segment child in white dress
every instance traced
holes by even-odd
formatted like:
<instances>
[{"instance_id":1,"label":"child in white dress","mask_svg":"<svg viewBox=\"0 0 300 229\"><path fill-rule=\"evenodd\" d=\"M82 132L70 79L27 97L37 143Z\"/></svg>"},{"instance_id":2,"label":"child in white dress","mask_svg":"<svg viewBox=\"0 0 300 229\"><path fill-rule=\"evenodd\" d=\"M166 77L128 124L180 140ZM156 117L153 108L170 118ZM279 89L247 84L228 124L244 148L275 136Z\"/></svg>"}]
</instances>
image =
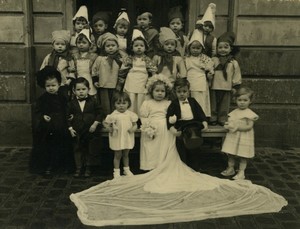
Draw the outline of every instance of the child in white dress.
<instances>
[{"instance_id":1,"label":"child in white dress","mask_svg":"<svg viewBox=\"0 0 300 229\"><path fill-rule=\"evenodd\" d=\"M128 74L127 73L124 89L129 95L132 102L132 106L129 109L139 115L139 110L142 104L145 99L147 91L146 86L149 77L156 73L157 69L153 62L149 57L145 55L146 50L148 49L148 45L143 35L140 30L134 29L133 34L131 45L131 50L133 54L127 57L124 62L120 70L120 73L127 70Z\"/></svg>"},{"instance_id":2,"label":"child in white dress","mask_svg":"<svg viewBox=\"0 0 300 229\"><path fill-rule=\"evenodd\" d=\"M172 86L172 84L166 76L159 74L161 75L155 75L148 80L147 86L148 92L150 95L151 99L144 101L140 109L140 116L142 124L141 129L140 163L140 169L145 170L151 170L156 168L165 156L165 149L166 139L172 136L171 132L167 130L166 119L167 110L171 102L167 98Z\"/></svg>"},{"instance_id":3,"label":"child in white dress","mask_svg":"<svg viewBox=\"0 0 300 229\"><path fill-rule=\"evenodd\" d=\"M211 82L214 72L214 63L211 58L203 53L204 49L204 45L201 41L200 37L201 37L199 30L194 30L190 41L188 44L188 54L185 59L185 61L187 72L187 78L190 84L191 97L195 98L202 108L207 118L211 116L210 98L209 89L209 83Z\"/></svg>"},{"instance_id":4,"label":"child in white dress","mask_svg":"<svg viewBox=\"0 0 300 229\"><path fill-rule=\"evenodd\" d=\"M232 178L236 180L245 179L245 171L247 164L247 158L253 158L255 153L254 150L254 132L253 128L254 122L258 119L258 115L253 112L249 107L252 102L254 92L249 88L245 87L241 87L235 94L235 101L237 105L237 108L228 114L229 116L228 122L225 123L224 127L230 131L227 134L221 151L227 153L228 157L228 168L221 173L224 176L230 176L235 174L235 168L234 170L236 156L240 158L239 169L237 174Z\"/></svg>"},{"instance_id":5,"label":"child in white dress","mask_svg":"<svg viewBox=\"0 0 300 229\"><path fill-rule=\"evenodd\" d=\"M122 157L123 163L124 175L129 176L133 175L129 167L129 152L134 146L135 141L134 137L134 133L137 128L137 123L138 117L135 113L128 110L131 104L130 98L127 93L123 92L115 92L113 98L113 102L115 109L109 116L108 114L104 122L104 126L108 128L110 132L109 137L109 146L114 152L114 170L113 177L116 178L120 177L120 163Z\"/></svg>"}]
</instances>

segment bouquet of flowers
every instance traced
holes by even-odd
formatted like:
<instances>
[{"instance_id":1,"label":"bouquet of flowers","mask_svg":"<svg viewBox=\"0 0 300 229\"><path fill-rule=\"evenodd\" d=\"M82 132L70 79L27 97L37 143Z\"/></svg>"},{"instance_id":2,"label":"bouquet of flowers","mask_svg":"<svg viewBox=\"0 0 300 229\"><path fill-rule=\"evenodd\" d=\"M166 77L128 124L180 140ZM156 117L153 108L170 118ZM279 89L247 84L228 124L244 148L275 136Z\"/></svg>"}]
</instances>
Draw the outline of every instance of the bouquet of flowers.
<instances>
[{"instance_id":1,"label":"bouquet of flowers","mask_svg":"<svg viewBox=\"0 0 300 229\"><path fill-rule=\"evenodd\" d=\"M118 126L116 124L117 121L110 115L107 115L107 116L103 124L104 124L105 127L109 129L110 133L112 136L116 136L118 130Z\"/></svg>"},{"instance_id":2,"label":"bouquet of flowers","mask_svg":"<svg viewBox=\"0 0 300 229\"><path fill-rule=\"evenodd\" d=\"M149 121L146 122L141 125L141 131L144 132L149 139L154 139L155 137L156 131L156 127L152 125L151 124Z\"/></svg>"}]
</instances>

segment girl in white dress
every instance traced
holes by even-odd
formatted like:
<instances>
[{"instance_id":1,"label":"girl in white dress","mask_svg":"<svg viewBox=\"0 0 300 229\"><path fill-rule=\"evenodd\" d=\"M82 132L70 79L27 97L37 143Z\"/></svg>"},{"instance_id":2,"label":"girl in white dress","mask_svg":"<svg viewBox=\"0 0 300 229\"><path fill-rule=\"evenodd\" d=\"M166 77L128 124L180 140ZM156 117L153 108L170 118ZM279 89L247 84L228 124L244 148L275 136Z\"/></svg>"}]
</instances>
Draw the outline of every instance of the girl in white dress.
<instances>
[{"instance_id":1,"label":"girl in white dress","mask_svg":"<svg viewBox=\"0 0 300 229\"><path fill-rule=\"evenodd\" d=\"M131 104L129 96L124 92L115 92L112 101L114 105L115 109L109 116L108 114L104 122L104 126L108 128L110 132L109 137L109 145L112 150L114 150L114 172L113 174L114 178L120 177L120 163L122 157L123 163L124 175L129 176L133 175L129 167L129 152L134 146L134 133L137 128L137 123L138 117L135 113L128 110Z\"/></svg>"},{"instance_id":2,"label":"girl in white dress","mask_svg":"<svg viewBox=\"0 0 300 229\"><path fill-rule=\"evenodd\" d=\"M238 180L245 179L245 171L247 164L247 158L254 158L254 132L253 128L254 122L258 119L258 115L248 108L252 101L254 92L249 88L245 87L241 87L234 96L237 108L228 114L228 122L225 123L224 127L229 130L226 136L222 149L222 151L228 154L228 168L221 173L224 176L231 176L235 174L235 170L234 167L236 158L240 158L239 169L237 174L232 178Z\"/></svg>"},{"instance_id":3,"label":"girl in white dress","mask_svg":"<svg viewBox=\"0 0 300 229\"><path fill-rule=\"evenodd\" d=\"M132 42L131 43L131 47L132 55L128 56L124 61L120 71L122 73L123 70L128 72L125 83L124 87L124 91L128 93L132 102L132 106L129 109L139 115L139 110L142 104L145 99L147 91L146 86L149 77L156 73L157 69L153 62L149 57L145 55L145 51L148 49L148 45L141 31L135 29L133 32Z\"/></svg>"},{"instance_id":4,"label":"girl in white dress","mask_svg":"<svg viewBox=\"0 0 300 229\"><path fill-rule=\"evenodd\" d=\"M151 170L157 167L159 163L165 155L166 151L164 147L163 147L166 142L165 138L172 134L167 130L166 122L165 118L167 113L167 109L171 102L167 100L167 96L172 86L171 82L167 78L162 75L154 75L149 81L147 85L148 91L151 99L144 101L140 109L140 116L142 124L141 131L140 162L140 169L145 170Z\"/></svg>"}]
</instances>

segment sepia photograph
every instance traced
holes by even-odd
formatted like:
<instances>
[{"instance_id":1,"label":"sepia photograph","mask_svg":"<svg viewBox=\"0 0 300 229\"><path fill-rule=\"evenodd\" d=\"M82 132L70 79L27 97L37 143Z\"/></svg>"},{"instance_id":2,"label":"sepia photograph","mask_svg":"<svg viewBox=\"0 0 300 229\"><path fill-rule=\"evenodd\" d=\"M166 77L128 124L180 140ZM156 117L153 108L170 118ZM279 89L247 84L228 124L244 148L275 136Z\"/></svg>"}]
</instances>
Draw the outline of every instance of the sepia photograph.
<instances>
[{"instance_id":1,"label":"sepia photograph","mask_svg":"<svg viewBox=\"0 0 300 229\"><path fill-rule=\"evenodd\" d=\"M300 0L0 0L0 229L86 229L91 228L162 229L300 229Z\"/></svg>"}]
</instances>

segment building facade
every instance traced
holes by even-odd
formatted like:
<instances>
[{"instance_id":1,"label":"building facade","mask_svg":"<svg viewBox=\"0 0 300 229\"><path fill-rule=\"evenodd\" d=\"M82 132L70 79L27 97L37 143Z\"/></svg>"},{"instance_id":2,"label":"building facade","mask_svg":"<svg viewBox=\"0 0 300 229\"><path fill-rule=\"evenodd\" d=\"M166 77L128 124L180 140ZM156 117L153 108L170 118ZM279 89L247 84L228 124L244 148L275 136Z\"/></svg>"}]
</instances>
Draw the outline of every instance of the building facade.
<instances>
[{"instance_id":1,"label":"building facade","mask_svg":"<svg viewBox=\"0 0 300 229\"><path fill-rule=\"evenodd\" d=\"M205 11L208 4L213 1L217 6L215 37L226 31L234 31L237 36L236 43L241 49L238 59L242 70L243 84L250 86L256 93L255 100L252 109L259 114L260 119L255 126L257 146L275 146L279 147L300 146L300 63L300 0L176 0L71 0L2 0L0 4L0 105L0 146L31 146L32 142L31 134L32 126L32 105L37 97L42 91L36 87L34 73L38 70L44 56L51 51L51 31L59 29L67 29L72 30L72 18L78 8L83 4L88 6L90 18L96 11L108 11L115 15L121 7L127 8L131 22L135 25L135 18L138 11L146 8L154 14L153 25L158 27L167 25L167 13L169 8L180 4L186 19L185 28L186 32L193 30L195 22Z\"/></svg>"}]
</instances>

